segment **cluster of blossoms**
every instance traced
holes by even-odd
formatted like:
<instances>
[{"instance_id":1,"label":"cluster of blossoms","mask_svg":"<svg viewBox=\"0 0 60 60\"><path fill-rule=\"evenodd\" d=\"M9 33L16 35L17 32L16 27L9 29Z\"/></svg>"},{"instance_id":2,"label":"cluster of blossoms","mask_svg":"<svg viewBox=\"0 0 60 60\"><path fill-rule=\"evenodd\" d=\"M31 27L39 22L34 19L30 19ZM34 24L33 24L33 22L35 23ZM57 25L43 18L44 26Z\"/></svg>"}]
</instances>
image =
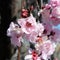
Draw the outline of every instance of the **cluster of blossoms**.
<instances>
[{"instance_id":1,"label":"cluster of blossoms","mask_svg":"<svg viewBox=\"0 0 60 60\"><path fill-rule=\"evenodd\" d=\"M33 15L28 16L27 18L27 14L29 15L28 13L30 12L27 13L27 10L26 11L24 10L23 9L23 14L21 15L25 18L21 18L17 20L17 24L13 22L12 21L7 31L7 37L8 35L11 39L11 43L15 46L21 47L19 46L21 46L21 42L23 42L23 38L24 39L30 42L34 45L35 49L30 49L32 48L28 49L28 55L25 56L25 60L46 60L50 59L50 56L54 53L56 45L55 43L58 42L60 42L59 38L60 40L60 29L56 27L59 27L60 21L60 0L50 0L50 2L44 6L42 7L41 11L38 12L38 16L40 14L42 14L42 23L38 22L36 22L36 20L33 16ZM46 36L49 38L46 39L46 37L45 38L43 37Z\"/></svg>"},{"instance_id":2,"label":"cluster of blossoms","mask_svg":"<svg viewBox=\"0 0 60 60\"><path fill-rule=\"evenodd\" d=\"M39 12L38 15L41 14L42 14L42 23L44 26L45 31L44 29L45 32L44 35L48 35L50 39L54 41L55 42L60 42L59 38L60 40L60 0L50 0L48 4L45 4Z\"/></svg>"},{"instance_id":3,"label":"cluster of blossoms","mask_svg":"<svg viewBox=\"0 0 60 60\"><path fill-rule=\"evenodd\" d=\"M37 37L37 36L41 36L43 32L44 29L44 26L41 23L37 23L34 17L31 15L30 17L27 18L21 18L21 19L19 19L17 21L19 25L19 26L13 22L11 22L10 27L8 28L7 33L7 35L11 37L11 42L12 42L12 44L16 45L16 46L20 46L20 42L22 41L23 38L29 41L34 43ZM21 26L19 27L19 26Z\"/></svg>"},{"instance_id":4,"label":"cluster of blossoms","mask_svg":"<svg viewBox=\"0 0 60 60\"><path fill-rule=\"evenodd\" d=\"M15 24L14 22L11 22L11 23L7 31L7 35L10 36L11 39L11 44L13 44L14 46L19 46L20 47L21 46L21 43L23 41L23 39L25 39L34 44L35 50L32 49L29 49L28 51L30 50L29 54L25 56L25 60L29 59L28 60L41 60L41 59L45 59L46 60L46 59L49 59L49 57L53 54L54 51L55 51L55 45L50 41L48 39L43 39L43 31L44 31L44 27L42 23L39 23L39 22L37 24L36 19L32 15L26 18L22 18L17 20L17 22L18 24ZM29 58L27 58L28 56ZM19 25L18 24L19 24ZM36 56L35 56L36 55ZM30 56L30 57L29 56Z\"/></svg>"},{"instance_id":5,"label":"cluster of blossoms","mask_svg":"<svg viewBox=\"0 0 60 60\"><path fill-rule=\"evenodd\" d=\"M37 37L36 40L36 42L34 46L35 46L35 50L31 50L30 48L29 53L29 54L25 56L25 60L46 60L50 59L50 56L54 53L56 45L54 44L56 43L53 43L49 40L43 40L42 37Z\"/></svg>"}]
</instances>

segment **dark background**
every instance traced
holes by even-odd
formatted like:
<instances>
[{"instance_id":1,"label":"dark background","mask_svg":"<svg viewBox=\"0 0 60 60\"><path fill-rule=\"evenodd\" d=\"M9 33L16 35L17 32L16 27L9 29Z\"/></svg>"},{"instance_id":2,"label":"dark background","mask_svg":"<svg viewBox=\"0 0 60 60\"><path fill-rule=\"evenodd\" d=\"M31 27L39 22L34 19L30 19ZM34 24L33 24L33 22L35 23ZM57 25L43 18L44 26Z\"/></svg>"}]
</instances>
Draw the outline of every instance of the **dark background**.
<instances>
[{"instance_id":1,"label":"dark background","mask_svg":"<svg viewBox=\"0 0 60 60\"><path fill-rule=\"evenodd\" d=\"M10 41L8 37L6 35L7 28L8 28L11 21L11 10L10 3L11 5L11 0L0 0L0 14L1 18L0 31L0 60L6 60L7 57L9 60L10 57L10 53L11 55L10 50Z\"/></svg>"}]
</instances>

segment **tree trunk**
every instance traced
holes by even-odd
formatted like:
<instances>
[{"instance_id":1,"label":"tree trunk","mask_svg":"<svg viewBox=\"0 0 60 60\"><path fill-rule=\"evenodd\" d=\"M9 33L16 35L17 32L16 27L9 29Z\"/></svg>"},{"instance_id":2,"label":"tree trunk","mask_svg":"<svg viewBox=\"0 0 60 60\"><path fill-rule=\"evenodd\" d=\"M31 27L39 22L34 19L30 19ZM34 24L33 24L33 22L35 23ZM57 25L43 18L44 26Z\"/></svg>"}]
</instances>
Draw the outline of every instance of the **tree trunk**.
<instances>
[{"instance_id":1,"label":"tree trunk","mask_svg":"<svg viewBox=\"0 0 60 60\"><path fill-rule=\"evenodd\" d=\"M8 58L9 59L11 55L10 52L11 54L10 47L10 41L8 37L6 36L6 32L8 28L11 21L11 10L10 3L11 5L11 0L0 0L0 12L1 18L0 31L0 60L6 60Z\"/></svg>"}]
</instances>

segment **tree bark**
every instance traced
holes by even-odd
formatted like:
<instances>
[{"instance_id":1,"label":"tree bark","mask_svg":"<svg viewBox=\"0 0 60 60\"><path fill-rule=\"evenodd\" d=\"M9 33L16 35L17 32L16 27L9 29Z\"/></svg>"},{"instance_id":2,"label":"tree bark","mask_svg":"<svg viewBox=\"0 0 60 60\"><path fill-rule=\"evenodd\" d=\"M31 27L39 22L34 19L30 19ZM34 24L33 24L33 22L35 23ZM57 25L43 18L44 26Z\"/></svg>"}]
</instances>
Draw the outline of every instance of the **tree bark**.
<instances>
[{"instance_id":1,"label":"tree bark","mask_svg":"<svg viewBox=\"0 0 60 60\"><path fill-rule=\"evenodd\" d=\"M17 60L20 60L20 47L18 47L18 51Z\"/></svg>"},{"instance_id":2,"label":"tree bark","mask_svg":"<svg viewBox=\"0 0 60 60\"><path fill-rule=\"evenodd\" d=\"M0 31L0 60L5 60L10 58L11 56L10 52L11 54L10 47L10 41L8 37L6 36L6 32L8 28L11 21L11 10L10 3L11 5L11 0L0 0L0 12L1 18Z\"/></svg>"}]
</instances>

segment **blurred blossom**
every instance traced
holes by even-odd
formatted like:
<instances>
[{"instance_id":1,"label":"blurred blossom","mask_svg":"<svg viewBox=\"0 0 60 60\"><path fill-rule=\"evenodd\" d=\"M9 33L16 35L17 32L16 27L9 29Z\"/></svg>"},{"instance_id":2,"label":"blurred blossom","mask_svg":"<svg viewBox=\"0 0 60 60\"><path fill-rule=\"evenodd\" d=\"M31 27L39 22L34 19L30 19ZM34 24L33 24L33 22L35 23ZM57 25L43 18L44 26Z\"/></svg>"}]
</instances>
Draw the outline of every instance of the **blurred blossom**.
<instances>
[{"instance_id":1,"label":"blurred blossom","mask_svg":"<svg viewBox=\"0 0 60 60\"><path fill-rule=\"evenodd\" d=\"M17 26L19 25L17 25L12 22L11 23L7 31L7 36L11 37L11 43L15 46L21 46L21 42L20 42L22 39L22 34L23 34L22 30Z\"/></svg>"},{"instance_id":2,"label":"blurred blossom","mask_svg":"<svg viewBox=\"0 0 60 60\"><path fill-rule=\"evenodd\" d=\"M60 24L60 6L55 7L52 11L51 16L51 21L53 25L57 25Z\"/></svg>"},{"instance_id":3,"label":"blurred blossom","mask_svg":"<svg viewBox=\"0 0 60 60\"><path fill-rule=\"evenodd\" d=\"M55 34L51 36L50 37L52 41L56 42L60 42L60 30L56 29L53 29L53 32L55 32Z\"/></svg>"},{"instance_id":4,"label":"blurred blossom","mask_svg":"<svg viewBox=\"0 0 60 60\"><path fill-rule=\"evenodd\" d=\"M52 6L53 7L60 6L60 0L50 0L50 2L49 2Z\"/></svg>"}]
</instances>

